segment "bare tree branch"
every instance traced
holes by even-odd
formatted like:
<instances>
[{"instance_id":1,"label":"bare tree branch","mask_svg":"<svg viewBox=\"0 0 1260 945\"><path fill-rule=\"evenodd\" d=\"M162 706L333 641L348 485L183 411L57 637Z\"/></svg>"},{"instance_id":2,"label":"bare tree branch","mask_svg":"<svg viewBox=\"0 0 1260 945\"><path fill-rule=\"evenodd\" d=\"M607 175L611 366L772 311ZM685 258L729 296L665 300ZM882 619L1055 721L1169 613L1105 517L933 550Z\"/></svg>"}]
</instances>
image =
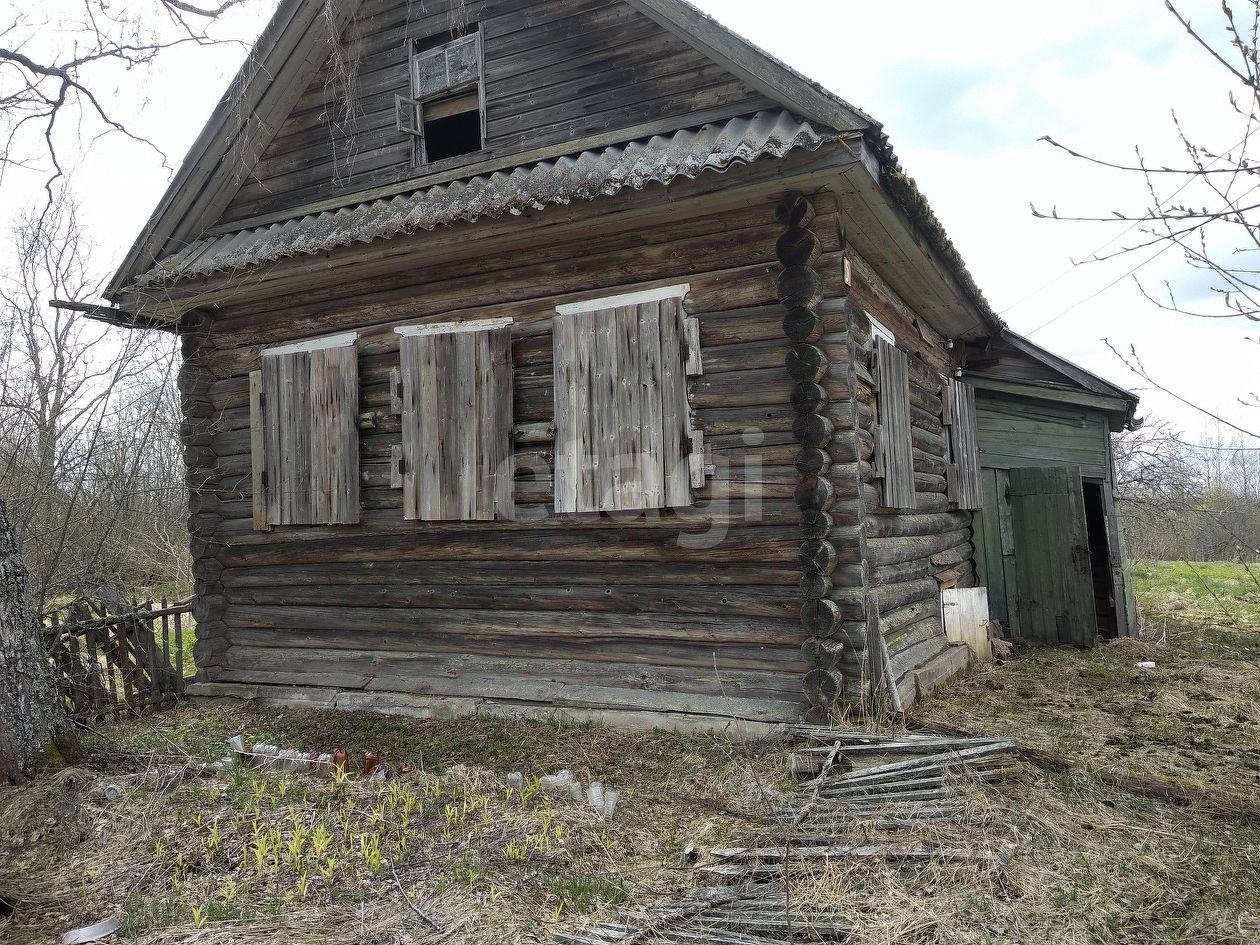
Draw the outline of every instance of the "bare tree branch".
<instances>
[{"instance_id":1,"label":"bare tree branch","mask_svg":"<svg viewBox=\"0 0 1260 945\"><path fill-rule=\"evenodd\" d=\"M155 151L166 164L166 157L155 143L131 129L116 115L117 103L108 100L117 66L132 72L150 67L163 52L188 44L203 45L232 41L215 38L208 30L223 14L243 4L246 0L225 0L220 5L203 7L177 0L147 0L121 8L104 0L66 0L78 3L79 16L60 16L61 9L47 12L42 19L35 13L18 14L0 33L0 180L10 170L36 170L45 174L46 205L52 206L56 184L66 171L63 150L70 144L59 130L64 123L76 126L75 145L110 134L120 134ZM98 134L78 129L85 122L99 126Z\"/></svg>"}]
</instances>

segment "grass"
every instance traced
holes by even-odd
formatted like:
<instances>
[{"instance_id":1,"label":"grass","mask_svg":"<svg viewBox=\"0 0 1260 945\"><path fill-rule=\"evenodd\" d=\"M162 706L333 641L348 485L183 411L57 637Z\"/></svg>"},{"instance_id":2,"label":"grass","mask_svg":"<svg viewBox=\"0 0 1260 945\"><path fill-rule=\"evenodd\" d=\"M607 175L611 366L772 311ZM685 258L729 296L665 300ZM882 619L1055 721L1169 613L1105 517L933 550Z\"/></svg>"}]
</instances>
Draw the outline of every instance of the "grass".
<instances>
[{"instance_id":1,"label":"grass","mask_svg":"<svg viewBox=\"0 0 1260 945\"><path fill-rule=\"evenodd\" d=\"M682 890L690 880L678 866L681 847L689 839L718 844L763 804L762 785L788 784L782 744L732 743L720 737L618 732L596 727L481 719L429 722L372 715L282 711L243 706L180 707L85 734L85 762L0 799L0 890L21 887L25 898L7 930L14 941L37 941L121 908L124 940L224 932L278 942L313 926L353 924L355 941L395 941L401 930L425 931L416 909L448 929L461 928L460 941L524 941L535 929L576 928L631 901ZM414 772L382 782L241 769L219 779L178 778L180 767L223 755L227 737L240 732L255 740L312 750L348 749L353 760L375 750L392 766L413 765ZM564 767L586 782L601 780L622 793L615 818L607 823L571 797L541 790L540 778ZM111 782L122 788L122 798L106 804L103 791ZM522 771L521 788L509 787L506 774Z\"/></svg>"},{"instance_id":2,"label":"grass","mask_svg":"<svg viewBox=\"0 0 1260 945\"><path fill-rule=\"evenodd\" d=\"M484 719L436 721L231 705L181 706L89 732L81 766L47 773L19 789L0 789L0 894L16 901L14 916L0 919L0 941L43 942L66 929L117 913L125 921L115 940L131 942L539 942L628 908L673 899L693 887L678 858L687 842L707 851L766 823L765 812L790 784L786 741L735 743L719 737L620 732L594 726ZM1260 941L1260 824L1116 792L1094 775L1101 767L1141 772L1214 790L1260 795L1260 594L1239 565L1143 563L1133 571L1146 622L1143 638L1095 647L1028 650L980 669L920 707L913 721L1005 734L1081 762L1068 773L1050 773L1026 765L1001 785L965 785L965 814L896 840L993 855L973 862L931 862L909 870L870 860L829 862L792 879L791 901L832 905L855 927L854 942L960 942L1239 943ZM368 750L415 772L384 782L248 770L214 778L181 778L190 761L214 760L236 734L305 751L345 748L356 761ZM621 790L617 816L607 823L569 797L541 791L540 777L563 767ZM831 843L884 842L869 823L839 823ZM510 789L506 775L522 772L522 789Z\"/></svg>"},{"instance_id":3,"label":"grass","mask_svg":"<svg viewBox=\"0 0 1260 945\"><path fill-rule=\"evenodd\" d=\"M1025 744L1079 761L1079 768L1059 776L1035 772L1026 782L1006 785L1007 804L1024 843L1043 874L1034 881L1056 890L1047 906L1063 910L1055 920L1042 915L1039 926L1050 939L1109 942L1260 942L1260 824L1209 816L1192 809L1123 794L1105 786L1092 773L1103 768L1140 773L1212 791L1260 797L1260 588L1241 564L1145 562L1132 569L1145 624L1142 637L1083 650L1063 647L1021 651L1008 661L986 665L919 709L916 720L1015 735ZM1002 912L995 899L980 912ZM1027 924L1028 908L1010 930Z\"/></svg>"}]
</instances>

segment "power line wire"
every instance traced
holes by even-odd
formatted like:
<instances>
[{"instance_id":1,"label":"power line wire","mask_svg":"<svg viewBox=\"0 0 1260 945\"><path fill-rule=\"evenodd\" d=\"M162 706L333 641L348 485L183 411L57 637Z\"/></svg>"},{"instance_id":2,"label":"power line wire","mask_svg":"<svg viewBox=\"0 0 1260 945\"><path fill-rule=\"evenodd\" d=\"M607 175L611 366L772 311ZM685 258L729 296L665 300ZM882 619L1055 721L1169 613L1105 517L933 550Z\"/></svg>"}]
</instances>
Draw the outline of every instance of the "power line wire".
<instances>
[{"instance_id":1,"label":"power line wire","mask_svg":"<svg viewBox=\"0 0 1260 945\"><path fill-rule=\"evenodd\" d=\"M1029 300L1078 270L1080 264L1075 263L1047 282L1022 297L1000 312L999 317L1004 316ZM1147 220L1135 220L1129 225L1083 257L1086 261L1094 257ZM1156 204L1156 211L1166 210L1166 205L1199 177L1194 174L1175 190ZM1212 159L1204 168L1209 168L1223 159L1228 152L1245 145L1251 136L1250 131L1232 147ZM1084 299L1078 305L1089 299Z\"/></svg>"}]
</instances>

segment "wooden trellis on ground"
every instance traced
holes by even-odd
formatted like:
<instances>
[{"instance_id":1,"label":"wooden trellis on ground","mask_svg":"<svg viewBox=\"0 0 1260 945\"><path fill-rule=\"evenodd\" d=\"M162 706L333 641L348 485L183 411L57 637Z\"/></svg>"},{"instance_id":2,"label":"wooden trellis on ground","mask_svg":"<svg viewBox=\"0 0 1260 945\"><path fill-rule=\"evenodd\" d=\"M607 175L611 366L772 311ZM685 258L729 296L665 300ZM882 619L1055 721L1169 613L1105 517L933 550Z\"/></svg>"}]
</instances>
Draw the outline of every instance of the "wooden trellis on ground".
<instances>
[{"instance_id":1,"label":"wooden trellis on ground","mask_svg":"<svg viewBox=\"0 0 1260 945\"><path fill-rule=\"evenodd\" d=\"M801 724L792 733L803 742L792 758L792 771L804 779L761 823L737 832L734 846L714 848L692 869L697 885L684 899L653 907L628 909L622 915L577 932L555 933L554 945L787 945L849 940L854 932L853 917L828 903L801 899L790 891L793 883L828 863L870 863L917 871L932 863L969 864L976 868L1000 868L1008 856L1002 851L970 846L960 839L951 842L949 827L967 824L979 815L965 808L959 783L995 781L1010 773L1015 743L1009 739L909 733L878 734Z\"/></svg>"},{"instance_id":2,"label":"wooden trellis on ground","mask_svg":"<svg viewBox=\"0 0 1260 945\"><path fill-rule=\"evenodd\" d=\"M69 718L81 721L100 721L183 697L185 682L184 634L190 629L191 600L170 603L164 598L119 608L95 602L77 602L65 615L53 613L45 625L50 657Z\"/></svg>"}]
</instances>

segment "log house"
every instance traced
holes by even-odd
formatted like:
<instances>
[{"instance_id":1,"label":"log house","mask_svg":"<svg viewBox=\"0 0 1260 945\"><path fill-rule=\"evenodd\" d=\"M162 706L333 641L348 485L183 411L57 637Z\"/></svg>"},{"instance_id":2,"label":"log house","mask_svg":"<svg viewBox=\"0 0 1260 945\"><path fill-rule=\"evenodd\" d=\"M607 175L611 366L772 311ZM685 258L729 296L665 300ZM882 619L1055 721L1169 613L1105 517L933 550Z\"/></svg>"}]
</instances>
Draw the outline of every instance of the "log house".
<instances>
[{"instance_id":1,"label":"log house","mask_svg":"<svg viewBox=\"0 0 1260 945\"><path fill-rule=\"evenodd\" d=\"M751 725L827 719L848 707L900 711L967 665L967 651L943 636L939 590L976 585L971 513L982 502L974 388L959 376L960 354L1003 330L875 121L679 0L284 0L108 288L113 322L178 331L197 625L197 693L430 715L483 711L554 712L633 725Z\"/></svg>"}]
</instances>

